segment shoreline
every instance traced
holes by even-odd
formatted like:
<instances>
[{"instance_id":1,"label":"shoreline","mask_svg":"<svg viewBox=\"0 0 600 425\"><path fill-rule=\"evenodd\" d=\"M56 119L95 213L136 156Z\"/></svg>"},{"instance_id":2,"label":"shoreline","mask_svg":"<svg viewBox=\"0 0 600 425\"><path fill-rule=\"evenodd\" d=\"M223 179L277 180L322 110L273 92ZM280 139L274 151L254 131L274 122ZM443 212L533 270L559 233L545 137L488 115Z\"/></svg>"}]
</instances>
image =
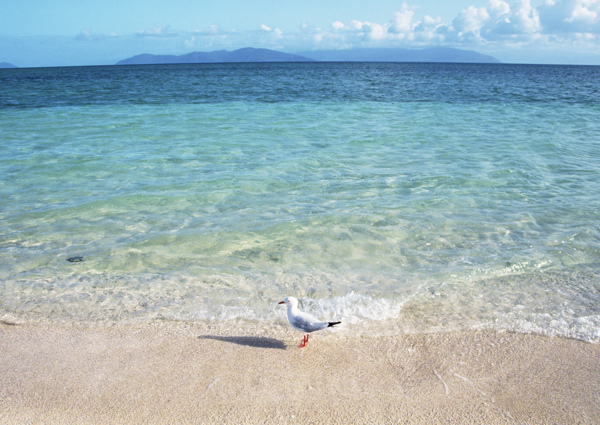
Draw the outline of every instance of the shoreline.
<instances>
[{"instance_id":1,"label":"shoreline","mask_svg":"<svg viewBox=\"0 0 600 425\"><path fill-rule=\"evenodd\" d=\"M354 338L325 333L312 337L307 349L298 349L301 333L276 330L272 333L248 334L231 329L213 329L209 324L169 322L105 327L18 325L0 324L0 422L4 424L123 423L417 423L600 423L600 344L560 338L504 332L476 331L372 337L364 335Z\"/></svg>"}]
</instances>

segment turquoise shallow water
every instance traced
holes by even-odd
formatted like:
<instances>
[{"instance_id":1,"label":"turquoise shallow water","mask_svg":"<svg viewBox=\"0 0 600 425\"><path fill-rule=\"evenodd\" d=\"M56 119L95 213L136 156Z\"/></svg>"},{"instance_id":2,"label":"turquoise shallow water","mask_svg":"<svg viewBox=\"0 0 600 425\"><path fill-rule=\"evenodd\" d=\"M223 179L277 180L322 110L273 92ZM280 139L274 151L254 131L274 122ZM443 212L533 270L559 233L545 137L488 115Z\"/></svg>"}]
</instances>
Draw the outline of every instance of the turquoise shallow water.
<instances>
[{"instance_id":1,"label":"turquoise shallow water","mask_svg":"<svg viewBox=\"0 0 600 425\"><path fill-rule=\"evenodd\" d=\"M325 316L339 318L350 328L386 323L387 331L419 332L485 328L550 334L592 341L600 340L600 83L600 70L593 67L547 67L411 64L244 65L74 68L2 71L0 120L2 149L0 171L0 313L31 321L113 323L155 320L246 320L265 325L285 320L274 304L287 295L300 296L302 304ZM83 256L84 262L67 262L73 256Z\"/></svg>"}]
</instances>

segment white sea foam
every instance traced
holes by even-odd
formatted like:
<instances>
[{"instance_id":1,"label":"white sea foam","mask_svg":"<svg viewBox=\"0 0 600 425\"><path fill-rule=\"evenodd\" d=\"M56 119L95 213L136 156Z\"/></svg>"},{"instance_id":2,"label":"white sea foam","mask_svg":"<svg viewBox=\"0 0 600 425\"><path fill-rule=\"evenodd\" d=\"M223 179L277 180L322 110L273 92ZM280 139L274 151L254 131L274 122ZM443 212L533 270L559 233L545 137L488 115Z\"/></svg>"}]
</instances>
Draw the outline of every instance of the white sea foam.
<instances>
[{"instance_id":1,"label":"white sea foam","mask_svg":"<svg viewBox=\"0 0 600 425\"><path fill-rule=\"evenodd\" d=\"M332 298L316 299L303 298L299 299L300 308L311 312L321 318L329 320L339 320L350 325L364 323L367 321L382 321L390 319L398 319L404 302L398 299L375 298L367 295L363 295L352 292L346 295Z\"/></svg>"},{"instance_id":2,"label":"white sea foam","mask_svg":"<svg viewBox=\"0 0 600 425\"><path fill-rule=\"evenodd\" d=\"M404 304L401 300L393 300L362 295L352 292L347 295L329 298L314 299L303 297L299 298L299 307L324 320L341 321L347 325L353 325L364 324L371 321L382 321L392 319L397 320ZM222 322L240 320L247 320L265 323L286 323L285 310L277 303L286 297L282 296L269 301L255 302L251 305L236 305L232 302L227 305L207 305L191 308L187 313L174 311L169 314L169 318L176 320L205 320L213 322ZM247 304L247 300L239 299L240 304Z\"/></svg>"},{"instance_id":3,"label":"white sea foam","mask_svg":"<svg viewBox=\"0 0 600 425\"><path fill-rule=\"evenodd\" d=\"M484 327L496 330L507 330L522 333L531 333L575 339L595 343L600 342L600 315L596 315L581 317L573 317L567 314L552 315L547 313L534 313L524 317L520 314L511 313L499 316L494 323Z\"/></svg>"}]
</instances>

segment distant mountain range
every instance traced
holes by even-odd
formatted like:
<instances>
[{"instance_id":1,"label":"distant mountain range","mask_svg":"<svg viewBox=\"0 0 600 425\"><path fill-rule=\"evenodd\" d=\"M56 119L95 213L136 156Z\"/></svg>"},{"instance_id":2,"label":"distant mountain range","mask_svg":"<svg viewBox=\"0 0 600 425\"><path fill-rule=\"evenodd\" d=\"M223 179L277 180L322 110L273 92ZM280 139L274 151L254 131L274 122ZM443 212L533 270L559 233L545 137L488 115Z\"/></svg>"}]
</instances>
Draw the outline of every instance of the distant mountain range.
<instances>
[{"instance_id":1,"label":"distant mountain range","mask_svg":"<svg viewBox=\"0 0 600 425\"><path fill-rule=\"evenodd\" d=\"M142 54L118 62L117 65L166 64L189 63L281 62L307 62L320 61L343 62L444 62L467 63L501 63L496 58L473 51L441 47L416 50L397 48L335 50L305 52L298 54L290 54L267 49L244 48L233 51L194 52L178 56L174 55L164 55Z\"/></svg>"},{"instance_id":2,"label":"distant mountain range","mask_svg":"<svg viewBox=\"0 0 600 425\"><path fill-rule=\"evenodd\" d=\"M162 55L142 54L118 62L117 65L159 64L190 63L229 63L252 62L311 62L315 60L302 56L266 49L243 48L233 51L228 51L224 50L209 52L194 52L178 56L172 55Z\"/></svg>"},{"instance_id":3,"label":"distant mountain range","mask_svg":"<svg viewBox=\"0 0 600 425\"><path fill-rule=\"evenodd\" d=\"M310 51L293 54L262 48L244 48L233 51L194 52L182 55L163 55L143 54L119 61L116 65L166 64L189 63L226 63L259 62L314 62L318 61L339 62L403 62L478 63L501 63L496 58L473 51L442 47L435 47L422 49L384 48L368 48L358 49ZM18 68L15 64L0 61L0 68Z\"/></svg>"},{"instance_id":4,"label":"distant mountain range","mask_svg":"<svg viewBox=\"0 0 600 425\"><path fill-rule=\"evenodd\" d=\"M319 61L352 62L356 61L365 62L428 62L459 63L501 63L496 58L473 51L444 47L431 47L433 48L415 49L391 48L367 48L357 49L316 51L299 53L300 54Z\"/></svg>"}]
</instances>

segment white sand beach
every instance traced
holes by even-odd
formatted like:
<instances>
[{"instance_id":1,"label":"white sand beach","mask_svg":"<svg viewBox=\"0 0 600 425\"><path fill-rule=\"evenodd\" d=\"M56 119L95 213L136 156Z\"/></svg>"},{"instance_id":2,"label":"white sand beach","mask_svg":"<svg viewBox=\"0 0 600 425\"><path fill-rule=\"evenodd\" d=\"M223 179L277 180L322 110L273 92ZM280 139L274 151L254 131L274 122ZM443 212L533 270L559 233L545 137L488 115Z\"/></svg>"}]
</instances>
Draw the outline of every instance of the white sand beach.
<instances>
[{"instance_id":1,"label":"white sand beach","mask_svg":"<svg viewBox=\"0 0 600 425\"><path fill-rule=\"evenodd\" d=\"M306 349L297 348L301 335L292 331L284 334L246 334L244 328L216 329L206 324L174 323L155 323L150 325L95 327L20 325L0 324L0 424L206 424L217 423L350 424L396 423L427 424L598 424L600 418L600 345L561 338L512 333L474 332L399 335L392 337L359 337L355 339L327 334L312 339Z\"/></svg>"}]
</instances>

